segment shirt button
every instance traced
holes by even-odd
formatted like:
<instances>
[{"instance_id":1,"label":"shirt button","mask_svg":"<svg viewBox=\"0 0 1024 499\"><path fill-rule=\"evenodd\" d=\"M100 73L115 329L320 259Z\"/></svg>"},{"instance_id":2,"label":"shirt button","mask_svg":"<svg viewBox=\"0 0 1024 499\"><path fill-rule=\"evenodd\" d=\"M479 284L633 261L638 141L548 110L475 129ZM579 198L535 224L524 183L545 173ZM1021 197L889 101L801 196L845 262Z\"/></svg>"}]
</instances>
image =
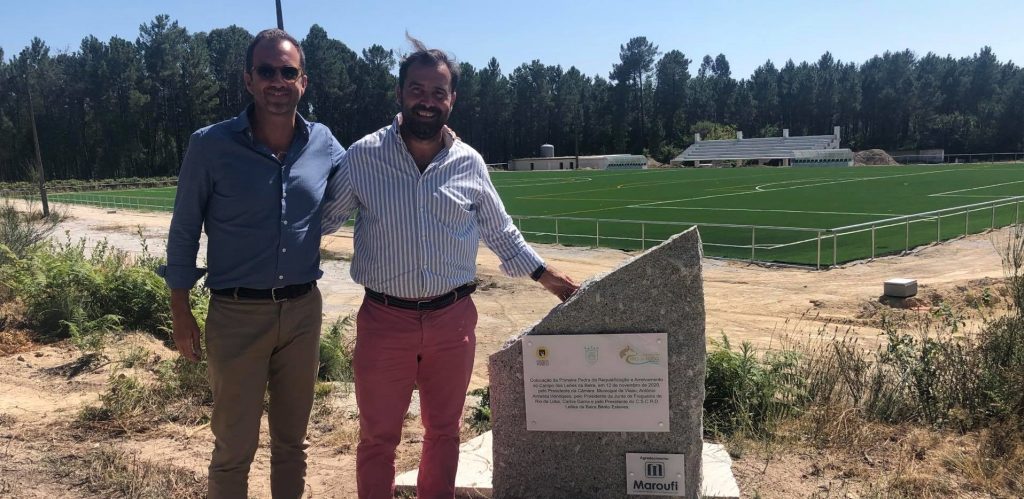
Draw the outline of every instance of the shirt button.
<instances>
[{"instance_id":1,"label":"shirt button","mask_svg":"<svg viewBox=\"0 0 1024 499\"><path fill-rule=\"evenodd\" d=\"M282 221L283 225L288 225L288 224L287 220L283 220L285 221Z\"/></svg>"},{"instance_id":2,"label":"shirt button","mask_svg":"<svg viewBox=\"0 0 1024 499\"><path fill-rule=\"evenodd\" d=\"M283 280L284 276L283 275L279 275L278 278L279 280Z\"/></svg>"},{"instance_id":3,"label":"shirt button","mask_svg":"<svg viewBox=\"0 0 1024 499\"><path fill-rule=\"evenodd\" d=\"M287 251L287 249L286 248L282 248L282 253L286 253Z\"/></svg>"}]
</instances>

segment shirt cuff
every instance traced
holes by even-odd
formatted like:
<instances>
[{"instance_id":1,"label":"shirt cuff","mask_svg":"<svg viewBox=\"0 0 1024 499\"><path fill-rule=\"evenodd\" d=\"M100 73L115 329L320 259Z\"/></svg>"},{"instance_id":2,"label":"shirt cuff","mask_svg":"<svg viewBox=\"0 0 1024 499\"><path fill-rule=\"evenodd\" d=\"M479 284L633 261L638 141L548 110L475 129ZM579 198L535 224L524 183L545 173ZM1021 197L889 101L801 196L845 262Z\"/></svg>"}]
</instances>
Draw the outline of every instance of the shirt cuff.
<instances>
[{"instance_id":1,"label":"shirt cuff","mask_svg":"<svg viewBox=\"0 0 1024 499\"><path fill-rule=\"evenodd\" d=\"M525 246L519 254L512 258L503 262L500 266L500 270L506 275L510 277L521 277L528 276L539 266L544 264L544 260L528 245L523 245Z\"/></svg>"},{"instance_id":2,"label":"shirt cuff","mask_svg":"<svg viewBox=\"0 0 1024 499\"><path fill-rule=\"evenodd\" d=\"M193 288L198 280L207 272L206 269L198 268L194 266L172 265L160 265L157 270L157 274L164 278L167 284L170 289L189 289Z\"/></svg>"}]
</instances>

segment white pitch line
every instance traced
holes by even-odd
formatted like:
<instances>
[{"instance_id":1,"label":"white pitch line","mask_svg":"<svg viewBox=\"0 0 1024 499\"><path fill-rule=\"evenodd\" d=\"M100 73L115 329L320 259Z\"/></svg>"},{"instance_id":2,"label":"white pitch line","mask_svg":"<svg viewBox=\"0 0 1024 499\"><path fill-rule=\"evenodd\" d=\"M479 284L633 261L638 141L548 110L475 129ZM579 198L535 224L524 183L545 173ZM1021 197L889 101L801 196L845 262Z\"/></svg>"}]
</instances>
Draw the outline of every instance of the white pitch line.
<instances>
[{"instance_id":1,"label":"white pitch line","mask_svg":"<svg viewBox=\"0 0 1024 499\"><path fill-rule=\"evenodd\" d=\"M928 195L938 197L938 196L959 197L1009 197L1007 196L980 196L976 195L972 196L964 195L958 196L952 195L956 193L996 187L1006 185L1024 183L1024 179L1023 180L1015 181L994 184L971 188L960 189L941 193L932 194Z\"/></svg>"},{"instance_id":2,"label":"white pitch line","mask_svg":"<svg viewBox=\"0 0 1024 499\"><path fill-rule=\"evenodd\" d=\"M660 186L670 184L688 183L693 184L705 182L716 182L722 180L719 178L705 178L701 179L690 179L674 180L655 182L644 182L633 184L620 184L631 188L635 188L651 186ZM620 185L615 187L605 187L587 190L576 191L574 194L580 194L589 192L612 191L620 189ZM545 199L549 198L562 199L558 193L552 194L541 194L525 197L529 199ZM773 174L760 174L758 175L751 175L746 178L773 176ZM727 186L719 189L731 189L745 186ZM608 177L613 175L605 175Z\"/></svg>"},{"instance_id":3,"label":"white pitch line","mask_svg":"<svg viewBox=\"0 0 1024 499\"><path fill-rule=\"evenodd\" d=\"M896 217L905 215L890 213L871 213L849 212L815 211L787 210L765 209L724 208L710 207L685 207L632 205L625 208L654 209L695 210L722 211L766 212L779 213L808 214L842 215L861 216L873 216Z\"/></svg>"},{"instance_id":4,"label":"white pitch line","mask_svg":"<svg viewBox=\"0 0 1024 499\"><path fill-rule=\"evenodd\" d=\"M890 175L870 177L845 179L814 184L807 184L769 189L737 193L719 194L680 199L646 203L646 205L654 205L714 198L777 191L837 184L852 182L856 182L912 176L927 175L940 173L961 172L958 170L940 170L938 171L933 171L914 173Z\"/></svg>"},{"instance_id":5,"label":"white pitch line","mask_svg":"<svg viewBox=\"0 0 1024 499\"><path fill-rule=\"evenodd\" d=\"M592 181L592 178L588 177L582 177L574 179L563 179L555 181L548 181L546 182L541 179L533 179L524 183L507 183L503 182L499 184L502 187L512 187L535 186L544 186L570 184L588 182Z\"/></svg>"},{"instance_id":6,"label":"white pitch line","mask_svg":"<svg viewBox=\"0 0 1024 499\"><path fill-rule=\"evenodd\" d=\"M791 184L795 183L817 181L822 180L826 180L821 178L810 178L806 179L796 179L785 181L775 182L764 184L757 185L754 189L759 192L773 190L771 189L762 189L763 187L776 185L783 184Z\"/></svg>"},{"instance_id":7,"label":"white pitch line","mask_svg":"<svg viewBox=\"0 0 1024 499\"><path fill-rule=\"evenodd\" d=\"M690 198L679 199L651 202L638 205L628 205L617 207L608 207L584 210L573 211L551 214L546 216L562 216L621 208L626 207L644 207L665 204L743 195L786 190L827 185L832 185L844 183L915 176L936 174L943 173L962 173L967 170L945 169L943 170L936 170L914 173L886 175L872 177L852 178L814 184L807 184L770 189L731 193L701 196Z\"/></svg>"}]
</instances>

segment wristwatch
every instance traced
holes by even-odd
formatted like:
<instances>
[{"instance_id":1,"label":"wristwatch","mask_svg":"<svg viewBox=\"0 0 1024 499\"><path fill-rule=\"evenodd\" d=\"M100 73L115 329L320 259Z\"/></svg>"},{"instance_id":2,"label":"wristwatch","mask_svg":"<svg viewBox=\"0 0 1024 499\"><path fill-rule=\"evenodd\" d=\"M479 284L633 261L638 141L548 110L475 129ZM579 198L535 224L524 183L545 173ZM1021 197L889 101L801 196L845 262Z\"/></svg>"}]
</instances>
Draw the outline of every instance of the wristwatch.
<instances>
[{"instance_id":1,"label":"wristwatch","mask_svg":"<svg viewBox=\"0 0 1024 499\"><path fill-rule=\"evenodd\" d=\"M542 264L536 268L530 275L531 279L537 282L546 271L546 265Z\"/></svg>"}]
</instances>

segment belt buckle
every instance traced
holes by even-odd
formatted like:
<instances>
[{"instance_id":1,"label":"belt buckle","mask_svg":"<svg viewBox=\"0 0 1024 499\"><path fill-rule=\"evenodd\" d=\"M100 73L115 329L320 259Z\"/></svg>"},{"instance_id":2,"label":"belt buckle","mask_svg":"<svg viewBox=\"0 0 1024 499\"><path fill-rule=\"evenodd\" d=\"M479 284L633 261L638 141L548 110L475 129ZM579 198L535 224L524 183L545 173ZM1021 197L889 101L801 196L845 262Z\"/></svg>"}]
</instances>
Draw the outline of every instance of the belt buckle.
<instances>
[{"instance_id":1,"label":"belt buckle","mask_svg":"<svg viewBox=\"0 0 1024 499\"><path fill-rule=\"evenodd\" d=\"M423 307L426 305L433 301L434 300L420 300L416 302L416 310L418 311L427 310Z\"/></svg>"},{"instance_id":2,"label":"belt buckle","mask_svg":"<svg viewBox=\"0 0 1024 499\"><path fill-rule=\"evenodd\" d=\"M278 299L276 296L276 291L281 289L285 289L283 287L279 287L277 288L271 288L271 294L272 300L274 303L278 303L289 300L287 299L289 298L284 298Z\"/></svg>"}]
</instances>

